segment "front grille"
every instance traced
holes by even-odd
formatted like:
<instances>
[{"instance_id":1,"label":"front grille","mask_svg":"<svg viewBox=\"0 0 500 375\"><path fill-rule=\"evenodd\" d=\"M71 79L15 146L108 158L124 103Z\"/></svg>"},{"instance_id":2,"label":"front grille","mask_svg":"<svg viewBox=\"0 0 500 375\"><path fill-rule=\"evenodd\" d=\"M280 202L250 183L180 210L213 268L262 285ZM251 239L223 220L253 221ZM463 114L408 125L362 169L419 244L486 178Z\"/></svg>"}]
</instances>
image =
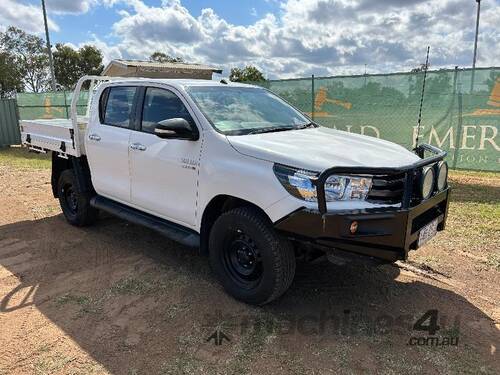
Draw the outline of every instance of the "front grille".
<instances>
[{"instance_id":1,"label":"front grille","mask_svg":"<svg viewBox=\"0 0 500 375\"><path fill-rule=\"evenodd\" d=\"M372 182L372 186L367 198L367 201L374 203L393 204L401 203L404 195L405 179L405 172L400 174L390 175L379 175L373 176Z\"/></svg>"}]
</instances>

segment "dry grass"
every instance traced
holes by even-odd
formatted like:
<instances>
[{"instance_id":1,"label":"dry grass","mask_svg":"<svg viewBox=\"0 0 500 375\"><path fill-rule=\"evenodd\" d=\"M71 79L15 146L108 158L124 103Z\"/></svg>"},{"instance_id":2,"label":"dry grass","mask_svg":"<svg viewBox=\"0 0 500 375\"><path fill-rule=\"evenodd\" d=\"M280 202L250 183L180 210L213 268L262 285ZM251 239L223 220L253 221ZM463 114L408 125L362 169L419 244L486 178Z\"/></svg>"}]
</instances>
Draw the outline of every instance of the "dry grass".
<instances>
[{"instance_id":1,"label":"dry grass","mask_svg":"<svg viewBox=\"0 0 500 375\"><path fill-rule=\"evenodd\" d=\"M453 188L450 206L450 211L447 236L451 242L460 239L461 248L475 253L498 252L498 244L500 240L500 174L495 173L455 171L450 174L450 184Z\"/></svg>"},{"instance_id":2,"label":"dry grass","mask_svg":"<svg viewBox=\"0 0 500 375\"><path fill-rule=\"evenodd\" d=\"M34 152L30 152L25 148L14 146L12 147L0 148L0 165L4 165L21 169L49 169L51 166L51 154L39 154Z\"/></svg>"}]
</instances>

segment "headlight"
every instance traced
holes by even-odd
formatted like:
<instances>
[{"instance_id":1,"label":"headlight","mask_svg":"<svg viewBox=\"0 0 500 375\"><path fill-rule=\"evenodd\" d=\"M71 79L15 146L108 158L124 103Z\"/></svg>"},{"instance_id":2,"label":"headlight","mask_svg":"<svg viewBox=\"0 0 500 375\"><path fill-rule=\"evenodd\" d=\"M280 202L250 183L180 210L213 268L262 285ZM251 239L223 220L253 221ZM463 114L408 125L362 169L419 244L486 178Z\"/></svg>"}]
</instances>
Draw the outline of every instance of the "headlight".
<instances>
[{"instance_id":1,"label":"headlight","mask_svg":"<svg viewBox=\"0 0 500 375\"><path fill-rule=\"evenodd\" d=\"M371 187L372 181L371 177L359 176L331 175L326 181L325 186L325 198L327 202L335 201L356 200L365 200ZM274 172L278 179L287 191L294 196L300 199L313 202L317 202L317 194L315 184L319 174L314 172L296 169L277 164L274 164Z\"/></svg>"},{"instance_id":2,"label":"headlight","mask_svg":"<svg viewBox=\"0 0 500 375\"><path fill-rule=\"evenodd\" d=\"M275 164L273 169L276 176L283 186L290 194L300 199L308 201L317 201L316 189L313 182L317 179L319 173L292 168L277 164Z\"/></svg>"},{"instance_id":3,"label":"headlight","mask_svg":"<svg viewBox=\"0 0 500 375\"><path fill-rule=\"evenodd\" d=\"M447 185L448 169L447 163L445 161L441 161L438 165L437 170L438 170L437 185L438 190L441 191L445 189Z\"/></svg>"},{"instance_id":4,"label":"headlight","mask_svg":"<svg viewBox=\"0 0 500 375\"><path fill-rule=\"evenodd\" d=\"M325 191L326 201L347 200L365 200L371 187L372 182L372 178L359 176L348 176L332 175L327 178L325 185Z\"/></svg>"},{"instance_id":5,"label":"headlight","mask_svg":"<svg viewBox=\"0 0 500 375\"><path fill-rule=\"evenodd\" d=\"M429 199L432 194L434 186L434 169L431 167L427 167L423 169L421 180L421 194L423 199Z\"/></svg>"}]
</instances>

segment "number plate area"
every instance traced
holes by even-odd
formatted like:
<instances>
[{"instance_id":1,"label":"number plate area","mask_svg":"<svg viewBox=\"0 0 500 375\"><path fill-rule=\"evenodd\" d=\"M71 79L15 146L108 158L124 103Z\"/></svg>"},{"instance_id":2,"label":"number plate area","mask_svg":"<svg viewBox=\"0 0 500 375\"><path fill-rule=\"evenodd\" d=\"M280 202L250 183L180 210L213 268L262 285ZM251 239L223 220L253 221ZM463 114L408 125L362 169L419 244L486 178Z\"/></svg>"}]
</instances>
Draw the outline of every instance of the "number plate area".
<instances>
[{"instance_id":1,"label":"number plate area","mask_svg":"<svg viewBox=\"0 0 500 375\"><path fill-rule=\"evenodd\" d=\"M422 228L419 233L418 243L418 247L422 246L435 236L437 232L438 223L438 219L436 219L431 222Z\"/></svg>"}]
</instances>

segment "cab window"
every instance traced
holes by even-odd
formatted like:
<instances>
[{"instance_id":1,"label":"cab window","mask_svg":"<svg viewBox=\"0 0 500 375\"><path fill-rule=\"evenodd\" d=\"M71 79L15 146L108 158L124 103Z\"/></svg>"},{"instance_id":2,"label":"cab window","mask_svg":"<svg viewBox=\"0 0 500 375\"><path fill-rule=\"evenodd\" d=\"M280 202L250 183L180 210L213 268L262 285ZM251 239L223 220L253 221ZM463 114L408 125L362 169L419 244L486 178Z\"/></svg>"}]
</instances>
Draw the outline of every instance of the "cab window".
<instances>
[{"instance_id":1,"label":"cab window","mask_svg":"<svg viewBox=\"0 0 500 375\"><path fill-rule=\"evenodd\" d=\"M136 92L136 87L120 86L114 86L106 89L101 96L100 109L100 119L103 124L126 128L129 128L131 123L131 116L133 109L134 99Z\"/></svg>"},{"instance_id":2,"label":"cab window","mask_svg":"<svg viewBox=\"0 0 500 375\"><path fill-rule=\"evenodd\" d=\"M182 118L189 122L189 123L193 129L195 126L193 119L179 97L170 91L163 89L149 87L146 91L144 101L141 125L141 130L148 133L154 133L154 130L157 124L164 120L175 118Z\"/></svg>"}]
</instances>

